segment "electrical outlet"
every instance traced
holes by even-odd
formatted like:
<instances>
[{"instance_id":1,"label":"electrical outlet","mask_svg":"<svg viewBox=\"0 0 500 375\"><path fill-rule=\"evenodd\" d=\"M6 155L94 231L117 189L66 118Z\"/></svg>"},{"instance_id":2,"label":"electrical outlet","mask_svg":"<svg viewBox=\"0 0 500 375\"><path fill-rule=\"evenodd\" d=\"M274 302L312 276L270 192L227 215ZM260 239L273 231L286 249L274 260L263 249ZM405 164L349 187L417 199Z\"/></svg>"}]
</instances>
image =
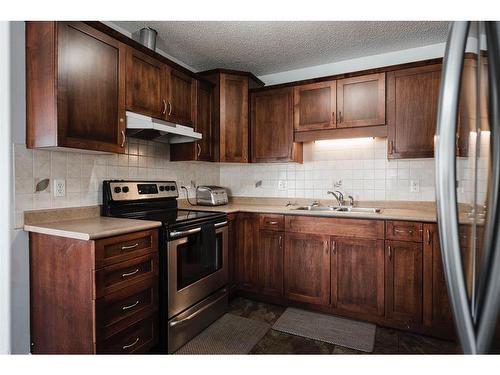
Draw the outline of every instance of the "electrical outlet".
<instances>
[{"instance_id":1,"label":"electrical outlet","mask_svg":"<svg viewBox=\"0 0 500 375\"><path fill-rule=\"evenodd\" d=\"M65 180L54 180L53 183L53 193L55 197L64 197L65 195Z\"/></svg>"},{"instance_id":2,"label":"electrical outlet","mask_svg":"<svg viewBox=\"0 0 500 375\"><path fill-rule=\"evenodd\" d=\"M418 193L419 191L419 180L411 180L410 183L410 192L414 193Z\"/></svg>"},{"instance_id":3,"label":"electrical outlet","mask_svg":"<svg viewBox=\"0 0 500 375\"><path fill-rule=\"evenodd\" d=\"M279 180L278 183L278 190L286 190L287 186L287 184L286 180Z\"/></svg>"}]
</instances>

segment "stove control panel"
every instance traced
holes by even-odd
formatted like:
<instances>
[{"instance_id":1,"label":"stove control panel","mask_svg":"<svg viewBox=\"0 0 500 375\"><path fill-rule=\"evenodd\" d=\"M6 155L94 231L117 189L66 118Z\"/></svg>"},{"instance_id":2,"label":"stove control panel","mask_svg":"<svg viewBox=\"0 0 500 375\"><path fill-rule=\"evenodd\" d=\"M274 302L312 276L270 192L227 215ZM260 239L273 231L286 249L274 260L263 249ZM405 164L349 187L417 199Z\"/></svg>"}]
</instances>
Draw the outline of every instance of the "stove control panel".
<instances>
[{"instance_id":1,"label":"stove control panel","mask_svg":"<svg viewBox=\"0 0 500 375\"><path fill-rule=\"evenodd\" d=\"M114 201L137 200L145 199L166 198L177 198L178 196L177 186L175 181L110 181L109 185L111 196Z\"/></svg>"}]
</instances>

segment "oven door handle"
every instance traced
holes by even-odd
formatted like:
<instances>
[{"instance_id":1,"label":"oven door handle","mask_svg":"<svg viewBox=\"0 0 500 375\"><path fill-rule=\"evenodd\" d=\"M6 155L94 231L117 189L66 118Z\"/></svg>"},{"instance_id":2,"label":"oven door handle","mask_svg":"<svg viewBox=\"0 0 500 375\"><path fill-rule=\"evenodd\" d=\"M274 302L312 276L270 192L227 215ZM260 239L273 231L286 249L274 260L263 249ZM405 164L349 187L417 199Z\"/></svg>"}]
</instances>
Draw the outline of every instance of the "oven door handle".
<instances>
[{"instance_id":1,"label":"oven door handle","mask_svg":"<svg viewBox=\"0 0 500 375\"><path fill-rule=\"evenodd\" d=\"M220 293L222 294L221 297L220 297L208 304L204 306L200 309L196 311L184 318L183 319L171 321L169 324L170 327L174 327L181 324L185 323L194 318L210 307L216 303L223 297L224 297L224 293L228 290L224 288Z\"/></svg>"},{"instance_id":2,"label":"oven door handle","mask_svg":"<svg viewBox=\"0 0 500 375\"><path fill-rule=\"evenodd\" d=\"M228 221L223 221L225 222L222 222L214 224L214 227L217 228L222 227L228 224Z\"/></svg>"},{"instance_id":3,"label":"oven door handle","mask_svg":"<svg viewBox=\"0 0 500 375\"><path fill-rule=\"evenodd\" d=\"M192 234L198 233L201 231L201 227L196 227L198 228L195 228L183 231L171 231L170 233L170 237L172 238L176 238L189 235Z\"/></svg>"}]
</instances>

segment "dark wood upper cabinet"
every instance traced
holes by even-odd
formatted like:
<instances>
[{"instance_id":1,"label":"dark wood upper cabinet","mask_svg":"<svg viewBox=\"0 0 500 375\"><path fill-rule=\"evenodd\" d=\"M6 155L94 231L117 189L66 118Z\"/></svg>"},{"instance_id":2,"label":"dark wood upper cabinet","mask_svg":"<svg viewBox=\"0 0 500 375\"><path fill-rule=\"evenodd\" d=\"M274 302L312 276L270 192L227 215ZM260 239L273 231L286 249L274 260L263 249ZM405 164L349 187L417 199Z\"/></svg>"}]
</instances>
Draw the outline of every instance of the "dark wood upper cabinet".
<instances>
[{"instance_id":1,"label":"dark wood upper cabinet","mask_svg":"<svg viewBox=\"0 0 500 375\"><path fill-rule=\"evenodd\" d=\"M249 96L248 89L263 86L262 82L252 75L246 72L230 71L221 69L199 73L214 84L214 106L213 161L245 163L249 161Z\"/></svg>"},{"instance_id":2,"label":"dark wood upper cabinet","mask_svg":"<svg viewBox=\"0 0 500 375\"><path fill-rule=\"evenodd\" d=\"M187 126L193 126L196 110L196 80L186 74L169 67L165 65L166 76L167 80L168 94L166 118L169 121Z\"/></svg>"},{"instance_id":3,"label":"dark wood upper cabinet","mask_svg":"<svg viewBox=\"0 0 500 375\"><path fill-rule=\"evenodd\" d=\"M213 91L211 83L201 81L196 81L196 113L194 125L195 131L202 134L202 139L194 142L174 144L170 144L170 157L172 161L198 160L199 161L213 161L213 134L214 112Z\"/></svg>"},{"instance_id":4,"label":"dark wood upper cabinet","mask_svg":"<svg viewBox=\"0 0 500 375\"><path fill-rule=\"evenodd\" d=\"M331 299L333 308L339 311L343 311L384 317L384 240L378 240L332 237L331 274Z\"/></svg>"},{"instance_id":5,"label":"dark wood upper cabinet","mask_svg":"<svg viewBox=\"0 0 500 375\"><path fill-rule=\"evenodd\" d=\"M293 88L285 88L281 89L269 90L251 93L251 112L250 116L251 120L250 128L251 132L251 162L257 162L277 161L282 162L290 161L302 162L302 144L293 142Z\"/></svg>"},{"instance_id":6,"label":"dark wood upper cabinet","mask_svg":"<svg viewBox=\"0 0 500 375\"><path fill-rule=\"evenodd\" d=\"M284 270L284 281L285 295L288 299L303 302L322 305L329 305L330 295L330 237L325 235L294 233L285 233Z\"/></svg>"},{"instance_id":7,"label":"dark wood upper cabinet","mask_svg":"<svg viewBox=\"0 0 500 375\"><path fill-rule=\"evenodd\" d=\"M424 224L424 249L423 279L424 291L423 320L424 324L444 333L452 334L454 330L454 322L447 291L441 254L438 233L436 224Z\"/></svg>"},{"instance_id":8,"label":"dark wood upper cabinet","mask_svg":"<svg viewBox=\"0 0 500 375\"><path fill-rule=\"evenodd\" d=\"M156 118L163 118L167 112L166 93L166 83L164 77L164 64L157 60L132 48L127 48L127 55L126 80L126 102L127 110Z\"/></svg>"},{"instance_id":9,"label":"dark wood upper cabinet","mask_svg":"<svg viewBox=\"0 0 500 375\"><path fill-rule=\"evenodd\" d=\"M381 125L385 125L385 105L386 101L385 92L385 72L376 74L366 75L343 79L337 81L337 128L343 128Z\"/></svg>"},{"instance_id":10,"label":"dark wood upper cabinet","mask_svg":"<svg viewBox=\"0 0 500 375\"><path fill-rule=\"evenodd\" d=\"M260 230L259 235L259 248L260 268L259 272L260 278L260 282L262 289L262 293L269 295L279 296L283 296L283 275L284 253L284 232L280 232L269 230Z\"/></svg>"},{"instance_id":11,"label":"dark wood upper cabinet","mask_svg":"<svg viewBox=\"0 0 500 375\"><path fill-rule=\"evenodd\" d=\"M125 137L125 45L81 22L26 22L27 103L27 144L28 148L49 147L63 147L97 151L123 153Z\"/></svg>"},{"instance_id":12,"label":"dark wood upper cabinet","mask_svg":"<svg viewBox=\"0 0 500 375\"><path fill-rule=\"evenodd\" d=\"M396 321L408 326L417 325L422 323L423 284L422 279L423 268L422 247L422 243L395 241L386 241L385 245L386 273L385 299L386 305L386 319Z\"/></svg>"},{"instance_id":13,"label":"dark wood upper cabinet","mask_svg":"<svg viewBox=\"0 0 500 375\"><path fill-rule=\"evenodd\" d=\"M250 213L239 213L237 220L237 249L236 256L238 284L240 288L252 291L257 291L261 288L259 274L259 215Z\"/></svg>"},{"instance_id":14,"label":"dark wood upper cabinet","mask_svg":"<svg viewBox=\"0 0 500 375\"><path fill-rule=\"evenodd\" d=\"M323 82L304 85L294 87L294 131L300 131L334 128L336 127L336 89L337 85L336 81Z\"/></svg>"},{"instance_id":15,"label":"dark wood upper cabinet","mask_svg":"<svg viewBox=\"0 0 500 375\"><path fill-rule=\"evenodd\" d=\"M219 115L219 130L220 142L219 147L220 151L219 160L222 162L248 162L248 79L245 77L225 74L221 74L220 78Z\"/></svg>"},{"instance_id":16,"label":"dark wood upper cabinet","mask_svg":"<svg viewBox=\"0 0 500 375\"><path fill-rule=\"evenodd\" d=\"M421 67L392 71L387 74L387 113L388 135L388 158L425 158L434 156L434 137L436 130L436 124L441 72L442 64L435 64Z\"/></svg>"}]
</instances>

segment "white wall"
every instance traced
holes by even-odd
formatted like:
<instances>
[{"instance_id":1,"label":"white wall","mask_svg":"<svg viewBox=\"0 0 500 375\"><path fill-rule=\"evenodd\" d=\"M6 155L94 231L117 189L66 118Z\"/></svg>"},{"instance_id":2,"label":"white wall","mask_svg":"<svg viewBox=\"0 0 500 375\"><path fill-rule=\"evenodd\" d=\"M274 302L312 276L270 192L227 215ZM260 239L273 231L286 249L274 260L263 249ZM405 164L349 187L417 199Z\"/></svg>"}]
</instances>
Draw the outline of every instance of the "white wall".
<instances>
[{"instance_id":1,"label":"white wall","mask_svg":"<svg viewBox=\"0 0 500 375\"><path fill-rule=\"evenodd\" d=\"M0 22L0 59L0 131L2 135L0 138L0 181L12 181L12 158L10 132L10 100L9 89L10 85L9 78L9 43L10 31L8 22ZM10 353L11 349L10 330L10 231L11 211L3 209L0 212L0 354ZM0 190L0 207L9 207L11 194L11 184L4 184Z\"/></svg>"},{"instance_id":2,"label":"white wall","mask_svg":"<svg viewBox=\"0 0 500 375\"><path fill-rule=\"evenodd\" d=\"M351 72L411 62L435 58L444 57L445 43L440 43L422 47L403 50L369 56L353 59L320 65L260 76L258 78L265 82L266 85L271 85L295 81Z\"/></svg>"}]
</instances>

